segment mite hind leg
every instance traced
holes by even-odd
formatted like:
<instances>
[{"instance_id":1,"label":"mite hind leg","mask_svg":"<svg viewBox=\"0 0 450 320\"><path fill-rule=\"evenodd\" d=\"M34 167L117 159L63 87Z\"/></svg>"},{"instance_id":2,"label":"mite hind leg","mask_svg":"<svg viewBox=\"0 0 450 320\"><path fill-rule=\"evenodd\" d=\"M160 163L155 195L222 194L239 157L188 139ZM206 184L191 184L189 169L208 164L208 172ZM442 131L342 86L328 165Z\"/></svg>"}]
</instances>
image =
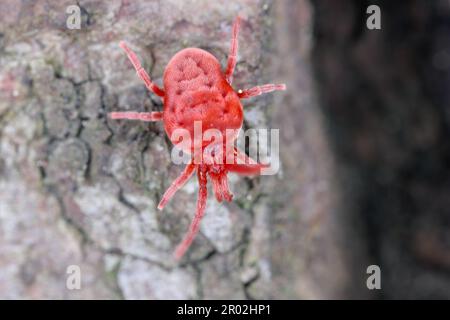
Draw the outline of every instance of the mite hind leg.
<instances>
[{"instance_id":1,"label":"mite hind leg","mask_svg":"<svg viewBox=\"0 0 450 320\"><path fill-rule=\"evenodd\" d=\"M232 82L233 73L237 62L238 42L238 35L240 27L240 23L241 19L238 15L235 20L232 31L232 36L229 54L228 57L227 67L225 73L225 77L229 84L233 83Z\"/></svg>"},{"instance_id":2,"label":"mite hind leg","mask_svg":"<svg viewBox=\"0 0 450 320\"><path fill-rule=\"evenodd\" d=\"M161 97L164 97L164 90L162 89L154 83L152 81L150 77L141 65L141 64L135 53L128 47L124 41L121 41L119 45L126 53L129 59L133 65L138 75L145 84L148 89L149 90L157 95Z\"/></svg>"},{"instance_id":3,"label":"mite hind leg","mask_svg":"<svg viewBox=\"0 0 450 320\"><path fill-rule=\"evenodd\" d=\"M286 85L284 84L266 84L264 85L256 86L252 88L249 89L239 90L238 93L239 98L242 99L248 98L256 96L274 91L282 91L286 90Z\"/></svg>"}]
</instances>

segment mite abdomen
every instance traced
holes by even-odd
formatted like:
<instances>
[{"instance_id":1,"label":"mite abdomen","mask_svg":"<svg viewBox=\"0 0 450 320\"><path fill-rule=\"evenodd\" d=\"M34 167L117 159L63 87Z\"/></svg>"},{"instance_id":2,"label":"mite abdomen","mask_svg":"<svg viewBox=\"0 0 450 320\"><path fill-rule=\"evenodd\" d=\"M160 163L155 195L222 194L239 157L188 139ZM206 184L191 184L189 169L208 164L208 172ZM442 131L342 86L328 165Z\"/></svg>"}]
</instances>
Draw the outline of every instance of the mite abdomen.
<instances>
[{"instance_id":1,"label":"mite abdomen","mask_svg":"<svg viewBox=\"0 0 450 320\"><path fill-rule=\"evenodd\" d=\"M188 48L180 51L169 61L164 74L164 88L168 97L175 98L185 91L197 91L200 89L207 90L216 88L224 79L219 61L211 54L201 49L195 48Z\"/></svg>"}]
</instances>

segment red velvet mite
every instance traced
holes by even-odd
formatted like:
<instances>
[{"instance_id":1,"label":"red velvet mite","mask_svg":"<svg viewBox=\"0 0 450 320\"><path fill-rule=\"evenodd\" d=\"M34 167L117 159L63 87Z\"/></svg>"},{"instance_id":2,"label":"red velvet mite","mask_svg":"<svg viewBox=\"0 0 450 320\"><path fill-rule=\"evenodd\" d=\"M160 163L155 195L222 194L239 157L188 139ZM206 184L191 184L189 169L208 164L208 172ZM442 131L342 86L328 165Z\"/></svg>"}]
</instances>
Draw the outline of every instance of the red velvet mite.
<instances>
[{"instance_id":1,"label":"red velvet mite","mask_svg":"<svg viewBox=\"0 0 450 320\"><path fill-rule=\"evenodd\" d=\"M241 129L243 122L243 108L240 100L276 90L285 90L286 86L282 84L269 84L258 86L248 89L235 91L231 86L233 72L237 62L238 34L241 19L237 17L233 25L231 44L226 68L223 73L219 61L208 52L198 48L186 48L177 53L170 61L165 70L163 79L164 89L157 86L142 67L135 53L122 41L119 46L124 50L139 76L150 91L163 98L163 112L113 112L109 114L112 119L123 119L147 121L163 121L166 133L174 144L179 143L178 138L174 138L173 132L178 129L184 129L194 137L194 123L200 123L203 132L211 128L219 130L223 137L228 137L226 131L231 129L237 132ZM164 194L157 208L161 211L177 190L181 188L196 171L198 176L199 188L196 214L184 239L178 246L174 254L177 259L182 257L192 242L199 229L201 220L204 214L207 196L207 177L211 180L215 196L219 202L224 200L231 201L233 197L228 188L227 173L234 172L244 175L253 175L260 174L261 169L266 166L258 163L236 148L231 148L233 161L224 160L226 154L230 155L229 149L225 147L225 143L219 146L203 140L200 147L201 156L198 162L195 149L191 145L183 147L183 151L192 155L192 160L185 168L181 175L176 179ZM203 156L204 152L208 147L212 157ZM238 135L232 135L231 140L235 140Z\"/></svg>"}]
</instances>

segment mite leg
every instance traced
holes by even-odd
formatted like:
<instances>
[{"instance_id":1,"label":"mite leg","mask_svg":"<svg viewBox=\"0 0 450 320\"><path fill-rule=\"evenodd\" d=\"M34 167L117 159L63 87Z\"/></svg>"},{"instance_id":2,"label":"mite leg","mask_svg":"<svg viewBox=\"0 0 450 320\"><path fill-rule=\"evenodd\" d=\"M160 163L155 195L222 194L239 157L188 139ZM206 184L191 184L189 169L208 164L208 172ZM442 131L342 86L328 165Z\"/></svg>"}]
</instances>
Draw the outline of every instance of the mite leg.
<instances>
[{"instance_id":1,"label":"mite leg","mask_svg":"<svg viewBox=\"0 0 450 320\"><path fill-rule=\"evenodd\" d=\"M158 206L158 210L162 210L167 203L180 188L187 182L194 172L196 167L197 166L192 163L191 163L187 165L182 173L172 184L166 191L163 196Z\"/></svg>"},{"instance_id":2,"label":"mite leg","mask_svg":"<svg viewBox=\"0 0 450 320\"><path fill-rule=\"evenodd\" d=\"M258 175L261 173L261 169L270 167L271 165L261 164L249 157L243 152L236 148L234 149L235 159L234 163L228 164L227 162L226 167L228 171L237 173L243 175Z\"/></svg>"},{"instance_id":3,"label":"mite leg","mask_svg":"<svg viewBox=\"0 0 450 320\"><path fill-rule=\"evenodd\" d=\"M249 89L239 90L238 93L239 98L243 99L252 97L260 95L264 93L266 93L279 90L286 90L286 85L284 84L264 84L266 85L257 86Z\"/></svg>"},{"instance_id":4,"label":"mite leg","mask_svg":"<svg viewBox=\"0 0 450 320\"><path fill-rule=\"evenodd\" d=\"M223 172L218 174L212 175L210 175L212 183L214 193L218 202L222 202L223 200L230 201L232 200L233 195L230 193L228 185L227 176L225 172Z\"/></svg>"},{"instance_id":5,"label":"mite leg","mask_svg":"<svg viewBox=\"0 0 450 320\"><path fill-rule=\"evenodd\" d=\"M227 67L225 73L225 77L229 84L233 83L232 82L233 73L236 65L237 60L238 42L238 36L240 25L240 17L238 16L235 20L232 31L232 36L230 49L228 58Z\"/></svg>"},{"instance_id":6,"label":"mite leg","mask_svg":"<svg viewBox=\"0 0 450 320\"><path fill-rule=\"evenodd\" d=\"M137 120L150 122L153 121L161 121L163 116L163 112L112 112L108 114L110 118L115 120L118 119Z\"/></svg>"},{"instance_id":7,"label":"mite leg","mask_svg":"<svg viewBox=\"0 0 450 320\"><path fill-rule=\"evenodd\" d=\"M223 200L221 185L220 177L216 175L210 175L214 193L216 198L218 202L222 202Z\"/></svg>"},{"instance_id":8,"label":"mite leg","mask_svg":"<svg viewBox=\"0 0 450 320\"><path fill-rule=\"evenodd\" d=\"M267 168L271 166L270 165L260 164L233 164L227 166L228 171L237 173L241 175L260 175L263 168Z\"/></svg>"},{"instance_id":9,"label":"mite leg","mask_svg":"<svg viewBox=\"0 0 450 320\"><path fill-rule=\"evenodd\" d=\"M225 200L230 202L232 200L233 196L229 190L228 181L228 179L226 173L225 173L223 174L222 174L220 179L221 185L222 195Z\"/></svg>"},{"instance_id":10,"label":"mite leg","mask_svg":"<svg viewBox=\"0 0 450 320\"><path fill-rule=\"evenodd\" d=\"M126 53L129 59L132 63L138 75L145 84L148 89L157 95L161 97L165 96L164 95L164 90L159 87L151 81L151 79L147 73L143 68L140 63L135 53L128 47L124 41L121 41L119 45Z\"/></svg>"},{"instance_id":11,"label":"mite leg","mask_svg":"<svg viewBox=\"0 0 450 320\"><path fill-rule=\"evenodd\" d=\"M199 184L199 192L197 202L197 210L194 218L191 224L188 232L182 242L178 246L175 252L175 258L180 259L184 254L191 244L194 238L198 232L200 227L200 222L203 217L206 205L207 195L207 183L206 170L203 168L199 168L197 172Z\"/></svg>"}]
</instances>

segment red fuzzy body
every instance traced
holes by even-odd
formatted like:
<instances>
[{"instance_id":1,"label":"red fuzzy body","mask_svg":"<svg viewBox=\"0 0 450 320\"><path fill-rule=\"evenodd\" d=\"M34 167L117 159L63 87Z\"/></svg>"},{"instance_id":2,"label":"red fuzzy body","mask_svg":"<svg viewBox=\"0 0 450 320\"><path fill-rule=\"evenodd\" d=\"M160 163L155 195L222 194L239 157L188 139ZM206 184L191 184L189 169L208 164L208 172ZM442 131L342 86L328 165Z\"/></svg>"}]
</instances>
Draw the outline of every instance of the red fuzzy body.
<instances>
[{"instance_id":1,"label":"red fuzzy body","mask_svg":"<svg viewBox=\"0 0 450 320\"><path fill-rule=\"evenodd\" d=\"M140 78L148 89L163 99L164 103L163 111L145 112L113 112L109 114L112 119L122 119L148 121L163 121L166 133L173 143L182 148L184 152L192 154L192 159L186 166L184 170L166 191L157 208L162 209L174 195L189 179L196 171L199 184L199 189L196 214L184 239L180 244L175 252L176 258L181 258L192 242L200 227L200 222L205 212L207 195L207 180L211 181L214 193L218 201L231 201L233 196L229 189L227 177L228 171L246 175L260 174L268 165L260 164L235 147L230 150L223 147L228 146L234 142L243 124L243 108L240 100L277 90L285 90L285 84L266 84L243 90L236 91L231 87L233 72L237 63L238 35L240 20L239 16L233 25L230 50L226 67L223 71L219 62L213 55L201 49L195 48L187 48L177 53L169 62L164 73L164 87L161 88L153 82L142 66L135 53L122 41L120 45L127 55ZM178 140L186 131L189 135L191 144L182 143ZM198 138L202 141L200 149L201 155L199 163L195 161L198 155L193 149L199 147ZM213 141L203 139L203 135L207 135L209 129L214 129ZM215 141L215 136L218 132L224 141ZM176 129L183 129L183 133L177 134L173 134ZM197 133L197 122L201 127L201 131ZM227 153L220 153L224 148ZM228 161L230 154L233 161ZM204 157L203 150L208 151Z\"/></svg>"},{"instance_id":2,"label":"red fuzzy body","mask_svg":"<svg viewBox=\"0 0 450 320\"><path fill-rule=\"evenodd\" d=\"M203 132L212 128L220 130L224 138L226 129L241 129L243 121L243 109L238 96L225 78L219 62L213 55L201 49L195 48L187 48L177 53L169 62L164 73L164 87L165 91L163 117L165 127L168 137L172 137L173 130L180 128L188 130L193 138L194 134L194 121L201 121ZM210 142L206 141L203 146L205 146ZM178 142L171 140L174 144ZM189 152L193 150L183 150Z\"/></svg>"}]
</instances>

